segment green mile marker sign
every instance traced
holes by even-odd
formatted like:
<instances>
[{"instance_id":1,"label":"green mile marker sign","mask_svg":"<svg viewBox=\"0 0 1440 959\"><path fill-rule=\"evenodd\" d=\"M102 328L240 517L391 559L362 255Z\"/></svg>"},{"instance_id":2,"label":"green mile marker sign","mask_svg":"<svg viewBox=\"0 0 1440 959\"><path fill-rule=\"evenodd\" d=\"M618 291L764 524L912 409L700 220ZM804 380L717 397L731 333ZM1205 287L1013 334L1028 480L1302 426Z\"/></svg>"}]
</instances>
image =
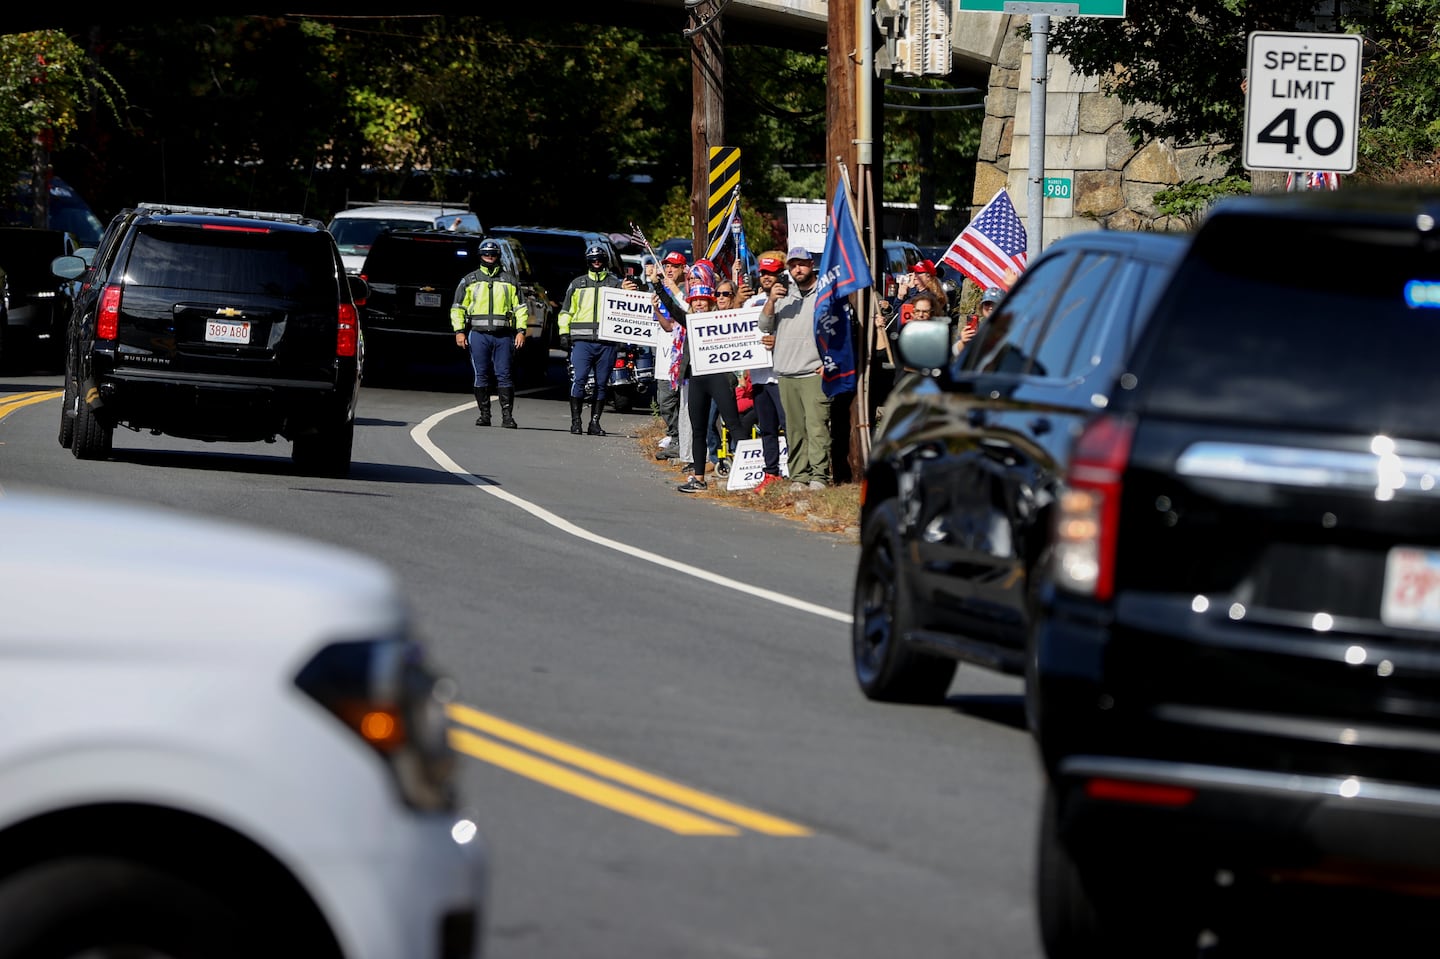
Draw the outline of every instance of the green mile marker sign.
<instances>
[{"instance_id":1,"label":"green mile marker sign","mask_svg":"<svg viewBox=\"0 0 1440 959\"><path fill-rule=\"evenodd\" d=\"M1045 177L1043 183L1043 194L1045 198L1069 199L1072 195L1072 182L1070 178L1054 177Z\"/></svg>"}]
</instances>

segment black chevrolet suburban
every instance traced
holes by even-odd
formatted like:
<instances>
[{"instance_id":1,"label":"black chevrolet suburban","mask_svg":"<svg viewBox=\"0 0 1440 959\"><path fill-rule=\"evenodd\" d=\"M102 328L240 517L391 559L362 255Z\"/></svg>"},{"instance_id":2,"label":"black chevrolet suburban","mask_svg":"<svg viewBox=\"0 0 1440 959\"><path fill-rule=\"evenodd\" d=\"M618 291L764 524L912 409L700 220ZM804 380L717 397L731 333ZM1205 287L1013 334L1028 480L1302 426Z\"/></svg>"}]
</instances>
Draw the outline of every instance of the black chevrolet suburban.
<instances>
[{"instance_id":1,"label":"black chevrolet suburban","mask_svg":"<svg viewBox=\"0 0 1440 959\"><path fill-rule=\"evenodd\" d=\"M117 426L207 441L272 441L279 435L293 442L292 459L301 470L337 475L349 472L362 353L356 301L365 299L365 281L346 275L333 238L321 222L293 214L146 203L121 212L109 224L91 264L77 256L59 256L51 266L58 277L82 281L70 318L59 441L82 460L108 457Z\"/></svg>"}]
</instances>

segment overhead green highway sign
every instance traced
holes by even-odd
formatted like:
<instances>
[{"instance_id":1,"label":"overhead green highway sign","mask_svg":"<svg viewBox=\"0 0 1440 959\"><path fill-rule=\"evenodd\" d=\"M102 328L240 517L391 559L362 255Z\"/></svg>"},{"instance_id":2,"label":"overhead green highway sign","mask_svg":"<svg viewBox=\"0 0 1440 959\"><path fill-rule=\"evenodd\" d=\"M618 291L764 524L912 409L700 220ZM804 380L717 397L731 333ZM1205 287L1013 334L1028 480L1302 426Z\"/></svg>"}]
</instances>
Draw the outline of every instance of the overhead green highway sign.
<instances>
[{"instance_id":1,"label":"overhead green highway sign","mask_svg":"<svg viewBox=\"0 0 1440 959\"><path fill-rule=\"evenodd\" d=\"M1123 18L1125 14L1125 0L1079 0L1075 2L1032 2L1028 0L957 0L957 12L985 12L1028 15L1081 16Z\"/></svg>"}]
</instances>

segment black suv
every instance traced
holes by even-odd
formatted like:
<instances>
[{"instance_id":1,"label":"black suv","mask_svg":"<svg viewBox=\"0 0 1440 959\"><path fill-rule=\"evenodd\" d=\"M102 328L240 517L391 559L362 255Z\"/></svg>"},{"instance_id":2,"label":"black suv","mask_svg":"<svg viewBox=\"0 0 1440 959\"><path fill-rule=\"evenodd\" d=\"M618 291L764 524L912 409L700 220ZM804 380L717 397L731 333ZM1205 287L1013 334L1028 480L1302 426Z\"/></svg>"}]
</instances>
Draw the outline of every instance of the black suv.
<instances>
[{"instance_id":1,"label":"black suv","mask_svg":"<svg viewBox=\"0 0 1440 959\"><path fill-rule=\"evenodd\" d=\"M1030 716L1047 783L1038 847L1038 910L1049 955L1190 955L1206 929L1216 955L1432 955L1440 879L1440 417L1440 196L1354 190L1227 200L1206 217L1108 398L1079 435L1052 508L1053 551L1042 572Z\"/></svg>"},{"instance_id":2,"label":"black suv","mask_svg":"<svg viewBox=\"0 0 1440 959\"><path fill-rule=\"evenodd\" d=\"M606 250L610 270L623 277L625 273L625 266L608 233L548 227L522 226L499 226L491 229L488 235L513 237L522 243L538 283L548 291L550 297L562 297L572 281L587 271L585 252L592 244L598 244ZM563 305L552 299L556 308Z\"/></svg>"},{"instance_id":3,"label":"black suv","mask_svg":"<svg viewBox=\"0 0 1440 959\"><path fill-rule=\"evenodd\" d=\"M83 281L70 318L60 441L82 460L109 456L116 426L209 441L270 441L280 434L293 442L292 459L303 470L339 475L349 470L360 375L360 333L355 301L364 299L364 281L345 274L333 238L319 221L291 214L144 203L117 215L109 224L91 265L79 256L60 256L52 266L57 276Z\"/></svg>"},{"instance_id":4,"label":"black suv","mask_svg":"<svg viewBox=\"0 0 1440 959\"><path fill-rule=\"evenodd\" d=\"M0 227L0 273L8 283L8 316L0 322L0 366L15 369L25 365L57 370L63 363L66 327L75 290L75 281L58 279L51 271L51 263L57 257L76 253L77 241L65 231L18 227Z\"/></svg>"},{"instance_id":5,"label":"black suv","mask_svg":"<svg viewBox=\"0 0 1440 959\"><path fill-rule=\"evenodd\" d=\"M1062 238L1038 257L952 364L952 332L944 321L912 321L901 330L899 349L903 365L936 373L903 375L890 395L875 435L861 503L861 547L853 593L852 653L856 679L867 698L886 701L937 702L945 697L959 660L1013 674L1023 674L1033 602L1030 577L1049 547L1049 520L1074 436L1111 393L1111 382L1185 245L1177 235L1096 231Z\"/></svg>"},{"instance_id":6,"label":"black suv","mask_svg":"<svg viewBox=\"0 0 1440 959\"><path fill-rule=\"evenodd\" d=\"M360 271L370 290L361 321L366 334L367 364L371 369L407 354L440 355L453 359L464 354L455 348L450 316L460 279L479 267L478 250L483 238L477 234L436 230L394 230L377 235ZM536 281L522 243L512 236L495 236L501 250L501 267L516 278L526 302L529 322L524 346L516 355L517 371L544 379L550 344L559 340L547 290Z\"/></svg>"}]
</instances>

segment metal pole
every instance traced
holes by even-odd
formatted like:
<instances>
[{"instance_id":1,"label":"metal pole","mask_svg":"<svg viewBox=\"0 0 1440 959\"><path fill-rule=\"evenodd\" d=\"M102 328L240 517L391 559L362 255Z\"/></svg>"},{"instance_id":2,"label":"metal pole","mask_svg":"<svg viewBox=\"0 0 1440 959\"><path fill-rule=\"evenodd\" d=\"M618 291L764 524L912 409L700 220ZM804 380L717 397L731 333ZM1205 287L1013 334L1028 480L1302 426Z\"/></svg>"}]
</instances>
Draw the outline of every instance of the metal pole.
<instances>
[{"instance_id":1,"label":"metal pole","mask_svg":"<svg viewBox=\"0 0 1440 959\"><path fill-rule=\"evenodd\" d=\"M1046 106L1046 92L1048 49L1048 36L1050 29L1050 15L1036 14L1031 16L1032 56L1030 132L1026 227L1027 231L1027 257L1032 263L1041 251L1043 239L1043 185L1045 168Z\"/></svg>"}]
</instances>

